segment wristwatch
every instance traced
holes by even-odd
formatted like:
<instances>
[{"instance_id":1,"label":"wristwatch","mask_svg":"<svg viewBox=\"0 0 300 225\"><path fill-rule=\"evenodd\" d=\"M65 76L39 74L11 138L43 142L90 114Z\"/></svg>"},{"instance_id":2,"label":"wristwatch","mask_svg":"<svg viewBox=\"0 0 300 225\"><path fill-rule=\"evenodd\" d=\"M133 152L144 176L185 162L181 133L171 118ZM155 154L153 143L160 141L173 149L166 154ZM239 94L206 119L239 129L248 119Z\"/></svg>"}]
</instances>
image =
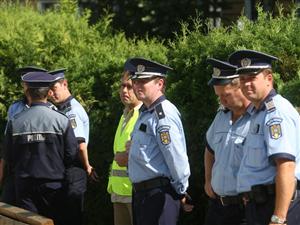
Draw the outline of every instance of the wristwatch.
<instances>
[{"instance_id":1,"label":"wristwatch","mask_svg":"<svg viewBox=\"0 0 300 225\"><path fill-rule=\"evenodd\" d=\"M275 215L272 215L271 219L271 223L278 224L285 224L288 222L286 220L279 217Z\"/></svg>"}]
</instances>

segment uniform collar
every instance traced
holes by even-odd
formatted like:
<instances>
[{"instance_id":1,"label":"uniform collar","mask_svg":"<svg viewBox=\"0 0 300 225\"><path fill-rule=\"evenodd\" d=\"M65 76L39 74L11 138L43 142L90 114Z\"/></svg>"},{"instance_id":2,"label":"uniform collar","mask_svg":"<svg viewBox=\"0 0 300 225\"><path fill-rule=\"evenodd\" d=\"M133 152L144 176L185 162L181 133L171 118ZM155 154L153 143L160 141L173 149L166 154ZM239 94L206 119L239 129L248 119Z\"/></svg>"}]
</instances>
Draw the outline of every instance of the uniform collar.
<instances>
[{"instance_id":1,"label":"uniform collar","mask_svg":"<svg viewBox=\"0 0 300 225\"><path fill-rule=\"evenodd\" d=\"M58 110L62 111L69 107L70 107L70 103L71 101L74 97L72 95L70 96L63 102L57 105Z\"/></svg>"},{"instance_id":2,"label":"uniform collar","mask_svg":"<svg viewBox=\"0 0 300 225\"><path fill-rule=\"evenodd\" d=\"M252 104L254 103L251 103L247 110L247 112L251 115L255 113L257 111L264 111L266 108L266 102L269 102L276 94L277 96L277 93L275 89L272 89L267 96L262 102L259 108L260 109L256 109L254 105Z\"/></svg>"},{"instance_id":3,"label":"uniform collar","mask_svg":"<svg viewBox=\"0 0 300 225\"><path fill-rule=\"evenodd\" d=\"M31 105L31 107L38 106L48 106L48 102L44 103L45 102L33 102Z\"/></svg>"},{"instance_id":4,"label":"uniform collar","mask_svg":"<svg viewBox=\"0 0 300 225\"><path fill-rule=\"evenodd\" d=\"M147 110L153 112L154 107L163 101L167 99L166 98L165 95L163 95L161 96L152 103L149 107L148 109L145 104L142 105L140 109L141 112L143 112Z\"/></svg>"}]
</instances>

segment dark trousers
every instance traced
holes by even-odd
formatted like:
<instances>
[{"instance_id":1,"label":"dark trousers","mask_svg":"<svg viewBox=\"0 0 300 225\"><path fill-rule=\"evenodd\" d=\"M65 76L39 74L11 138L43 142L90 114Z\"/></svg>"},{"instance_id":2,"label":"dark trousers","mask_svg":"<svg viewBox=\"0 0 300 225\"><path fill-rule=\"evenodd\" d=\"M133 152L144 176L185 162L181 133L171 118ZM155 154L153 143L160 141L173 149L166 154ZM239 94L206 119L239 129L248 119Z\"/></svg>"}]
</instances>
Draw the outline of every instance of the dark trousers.
<instances>
[{"instance_id":1,"label":"dark trousers","mask_svg":"<svg viewBox=\"0 0 300 225\"><path fill-rule=\"evenodd\" d=\"M134 192L133 197L133 225L176 225L178 219L180 207L180 202L174 191L169 185L165 187L153 188L153 189L136 192Z\"/></svg>"},{"instance_id":2,"label":"dark trousers","mask_svg":"<svg viewBox=\"0 0 300 225\"><path fill-rule=\"evenodd\" d=\"M67 225L82 225L83 223L83 215L84 193L85 193L87 186L87 176L86 171L79 167L72 167L67 169L66 170L65 178L64 193L65 197L64 202L64 224Z\"/></svg>"},{"instance_id":3,"label":"dark trousers","mask_svg":"<svg viewBox=\"0 0 300 225\"><path fill-rule=\"evenodd\" d=\"M1 197L1 201L11 205L16 205L16 197L15 186L14 177L13 175L11 176L6 176L3 182Z\"/></svg>"},{"instance_id":4,"label":"dark trousers","mask_svg":"<svg viewBox=\"0 0 300 225\"><path fill-rule=\"evenodd\" d=\"M269 196L266 202L262 203L256 203L253 201L249 201L246 205L245 207L246 219L248 225L268 225L270 222L271 216L272 216L274 212L275 202L275 196ZM300 199L299 197L294 200L291 203L289 208L287 217L288 225L299 225L300 223Z\"/></svg>"},{"instance_id":5,"label":"dark trousers","mask_svg":"<svg viewBox=\"0 0 300 225\"><path fill-rule=\"evenodd\" d=\"M53 181L41 179L25 178L19 178L15 180L16 186L16 196L17 206L39 214L54 220L55 225L62 224L62 215L63 211L62 204L62 182L58 181Z\"/></svg>"},{"instance_id":6,"label":"dark trousers","mask_svg":"<svg viewBox=\"0 0 300 225\"><path fill-rule=\"evenodd\" d=\"M83 209L84 197L84 193L80 193L82 194L72 195L73 196L67 195L67 196L64 203L64 225L82 225L83 223Z\"/></svg>"},{"instance_id":7,"label":"dark trousers","mask_svg":"<svg viewBox=\"0 0 300 225\"><path fill-rule=\"evenodd\" d=\"M208 209L206 215L205 221L204 225L246 225L245 218L245 213L244 208L242 204L232 204L224 206L222 204L220 200L218 199L209 199L208 205Z\"/></svg>"}]
</instances>

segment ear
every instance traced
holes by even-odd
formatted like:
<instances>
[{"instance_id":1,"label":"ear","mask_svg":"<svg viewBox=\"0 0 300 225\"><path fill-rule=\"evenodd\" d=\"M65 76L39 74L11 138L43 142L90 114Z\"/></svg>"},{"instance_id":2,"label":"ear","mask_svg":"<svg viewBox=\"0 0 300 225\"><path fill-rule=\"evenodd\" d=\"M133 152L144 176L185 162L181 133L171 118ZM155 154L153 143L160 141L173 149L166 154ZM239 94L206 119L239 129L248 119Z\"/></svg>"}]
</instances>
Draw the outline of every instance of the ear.
<instances>
[{"instance_id":1,"label":"ear","mask_svg":"<svg viewBox=\"0 0 300 225\"><path fill-rule=\"evenodd\" d=\"M68 88L68 83L66 79L64 79L62 85L67 88Z\"/></svg>"},{"instance_id":2,"label":"ear","mask_svg":"<svg viewBox=\"0 0 300 225\"><path fill-rule=\"evenodd\" d=\"M50 96L54 95L53 94L53 92L50 88L47 95Z\"/></svg>"}]
</instances>

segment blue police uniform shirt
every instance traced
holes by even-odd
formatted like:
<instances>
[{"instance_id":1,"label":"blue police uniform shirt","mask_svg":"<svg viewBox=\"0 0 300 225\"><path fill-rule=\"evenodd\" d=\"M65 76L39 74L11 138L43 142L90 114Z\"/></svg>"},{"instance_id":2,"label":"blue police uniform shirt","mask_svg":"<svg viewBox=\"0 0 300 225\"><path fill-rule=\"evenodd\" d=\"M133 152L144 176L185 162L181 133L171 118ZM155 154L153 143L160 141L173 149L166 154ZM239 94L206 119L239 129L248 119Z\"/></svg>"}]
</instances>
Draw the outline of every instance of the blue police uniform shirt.
<instances>
[{"instance_id":1,"label":"blue police uniform shirt","mask_svg":"<svg viewBox=\"0 0 300 225\"><path fill-rule=\"evenodd\" d=\"M251 190L251 186L262 184L270 184L275 183L276 170L275 159L282 158L294 161L296 162L295 177L300 181L300 166L299 162L300 152L300 118L298 113L290 102L272 90L258 110L253 105L247 109L251 116L251 122L249 132L244 147L244 154L238 174L238 192L246 192Z\"/></svg>"},{"instance_id":2,"label":"blue police uniform shirt","mask_svg":"<svg viewBox=\"0 0 300 225\"><path fill-rule=\"evenodd\" d=\"M31 107L27 104L27 102L25 96L23 99L19 100L18 100L14 102L9 106L8 113L8 120L12 119L15 115ZM57 110L55 106L52 103L48 102L47 101L46 106L47 106L52 109Z\"/></svg>"},{"instance_id":3,"label":"blue police uniform shirt","mask_svg":"<svg viewBox=\"0 0 300 225\"><path fill-rule=\"evenodd\" d=\"M30 106L27 105L26 98L16 101L12 104L10 106L8 110L8 120L12 119L14 115L15 115L23 111L24 110L29 108Z\"/></svg>"},{"instance_id":4,"label":"blue police uniform shirt","mask_svg":"<svg viewBox=\"0 0 300 225\"><path fill-rule=\"evenodd\" d=\"M88 145L89 137L89 118L86 112L80 103L72 96L70 96L65 102L57 106L58 110L63 113L67 115L70 121L76 137L79 142L84 142Z\"/></svg>"},{"instance_id":5,"label":"blue police uniform shirt","mask_svg":"<svg viewBox=\"0 0 300 225\"><path fill-rule=\"evenodd\" d=\"M206 138L207 146L208 150L214 155L215 159L212 170L212 178L211 182L214 192L221 196L232 196L238 194L236 189L237 183L237 175L243 155L243 145L247 136L250 124L250 114L247 112L243 115L237 120L232 124L232 112L228 110L220 110L217 114L214 120L208 130L206 134Z\"/></svg>"},{"instance_id":6,"label":"blue police uniform shirt","mask_svg":"<svg viewBox=\"0 0 300 225\"><path fill-rule=\"evenodd\" d=\"M167 177L169 178L174 189L178 194L183 194L186 192L188 185L188 179L190 175L190 171L186 148L186 144L183 127L181 121L179 112L176 107L163 96L161 96L148 109L143 105L140 110L140 115L135 125L134 131L132 133L132 141L129 155L128 170L129 178L133 183L137 183L157 177Z\"/></svg>"}]
</instances>

